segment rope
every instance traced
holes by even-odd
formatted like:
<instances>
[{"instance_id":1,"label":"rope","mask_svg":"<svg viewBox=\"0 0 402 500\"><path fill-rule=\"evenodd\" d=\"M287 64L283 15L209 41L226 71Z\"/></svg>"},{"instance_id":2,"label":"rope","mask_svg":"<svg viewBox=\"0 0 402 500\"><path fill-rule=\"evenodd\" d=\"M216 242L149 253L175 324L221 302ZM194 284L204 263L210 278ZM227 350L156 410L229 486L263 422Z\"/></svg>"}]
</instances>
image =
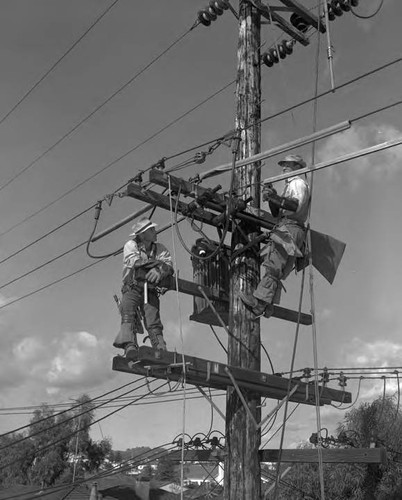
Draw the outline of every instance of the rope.
<instances>
[{"instance_id":1,"label":"rope","mask_svg":"<svg viewBox=\"0 0 402 500\"><path fill-rule=\"evenodd\" d=\"M172 234L172 244L174 263L175 268L176 294L179 316L179 325L181 346L183 381L182 388L183 386L183 398L182 421L182 435L181 458L181 472L180 476L181 484L181 491L180 498L183 500L184 488L184 440L185 434L186 412L186 369L184 353L184 343L182 325L181 311L179 293L178 272L177 265L176 250L174 232L174 226L175 224L177 229L177 219L175 222L174 217L171 183L171 179L168 175L169 189L169 198Z\"/></svg>"},{"instance_id":2,"label":"rope","mask_svg":"<svg viewBox=\"0 0 402 500\"><path fill-rule=\"evenodd\" d=\"M307 233L308 248L310 249L309 256L309 286L311 307L312 325L313 350L315 374L314 383L315 397L316 419L318 441L317 446L319 469L321 499L325 500L323 463L321 434L320 431L321 427L320 400L318 373L317 331L316 327L315 316L314 277L313 270L312 255L311 232L309 229ZM316 53L316 62L315 85L314 93L316 97L313 108L313 132L315 132L317 127L318 92L319 70L320 40L320 32L318 32L317 48ZM314 180L314 174L311 174L310 181L310 202L308 220L310 220L313 194ZM315 164L315 155L316 147L315 140L312 144L312 163ZM328 13L325 5L324 10L326 14L325 20L328 32ZM320 9L321 3L319 7L318 17L320 17ZM328 36L328 42L330 45L330 40ZM332 81L332 87L334 90L334 85Z\"/></svg>"}]
</instances>

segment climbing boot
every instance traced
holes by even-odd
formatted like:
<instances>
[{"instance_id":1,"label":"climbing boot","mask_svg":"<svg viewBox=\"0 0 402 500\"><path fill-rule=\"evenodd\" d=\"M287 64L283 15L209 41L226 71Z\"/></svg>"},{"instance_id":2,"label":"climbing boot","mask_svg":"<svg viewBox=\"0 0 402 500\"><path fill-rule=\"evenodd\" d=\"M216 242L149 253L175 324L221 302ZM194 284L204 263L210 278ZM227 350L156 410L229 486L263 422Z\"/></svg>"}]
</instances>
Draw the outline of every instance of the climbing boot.
<instances>
[{"instance_id":1,"label":"climbing boot","mask_svg":"<svg viewBox=\"0 0 402 500\"><path fill-rule=\"evenodd\" d=\"M163 336L162 330L157 329L159 330L152 330L148 332L152 347L154 349L158 351L165 351L167 350L166 343Z\"/></svg>"},{"instance_id":2,"label":"climbing boot","mask_svg":"<svg viewBox=\"0 0 402 500\"><path fill-rule=\"evenodd\" d=\"M124 347L124 356L126 357L130 357L130 355L131 355L138 352L139 347L137 343L127 343Z\"/></svg>"},{"instance_id":3,"label":"climbing boot","mask_svg":"<svg viewBox=\"0 0 402 500\"><path fill-rule=\"evenodd\" d=\"M117 348L125 348L125 345L129 343L137 345L137 340L135 330L135 325L131 317L125 316L122 319L120 330L117 335L112 345Z\"/></svg>"}]
</instances>

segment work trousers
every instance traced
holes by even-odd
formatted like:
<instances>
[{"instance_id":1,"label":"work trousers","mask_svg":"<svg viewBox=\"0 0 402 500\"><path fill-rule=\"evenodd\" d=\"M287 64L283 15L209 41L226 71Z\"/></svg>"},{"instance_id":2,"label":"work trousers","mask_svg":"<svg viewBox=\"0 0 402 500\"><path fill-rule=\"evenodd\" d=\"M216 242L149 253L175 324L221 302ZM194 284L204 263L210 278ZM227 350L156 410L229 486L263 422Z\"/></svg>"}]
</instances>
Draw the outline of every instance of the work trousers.
<instances>
[{"instance_id":1,"label":"work trousers","mask_svg":"<svg viewBox=\"0 0 402 500\"><path fill-rule=\"evenodd\" d=\"M147 303L144 305L144 290L142 285L124 285L122 289L122 296L120 305L121 319L122 327L113 344L114 346L123 348L128 344L132 344L137 345L136 328L138 320L136 312L139 307L143 317L145 327L149 335L151 342L154 347L163 341L163 326L160 317L160 304L159 297L154 287L148 287L148 296Z\"/></svg>"},{"instance_id":2,"label":"work trousers","mask_svg":"<svg viewBox=\"0 0 402 500\"><path fill-rule=\"evenodd\" d=\"M284 247L280 244L270 240L267 254L263 263L265 270L264 274L253 294L257 299L271 304L274 303L278 304L280 300L281 286L281 280L285 280L292 270L295 264L296 256L288 254ZM278 228L285 228L289 233L296 246L301 250L305 239L305 231L304 227L293 221L279 223Z\"/></svg>"}]
</instances>

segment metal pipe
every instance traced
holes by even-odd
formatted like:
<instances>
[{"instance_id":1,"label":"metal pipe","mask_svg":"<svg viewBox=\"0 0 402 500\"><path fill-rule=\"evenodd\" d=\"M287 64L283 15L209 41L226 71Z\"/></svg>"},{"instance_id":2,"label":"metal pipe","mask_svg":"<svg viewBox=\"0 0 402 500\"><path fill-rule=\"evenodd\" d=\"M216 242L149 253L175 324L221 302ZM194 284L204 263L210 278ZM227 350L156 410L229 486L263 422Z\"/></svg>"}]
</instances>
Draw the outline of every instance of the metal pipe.
<instances>
[{"instance_id":1,"label":"metal pipe","mask_svg":"<svg viewBox=\"0 0 402 500\"><path fill-rule=\"evenodd\" d=\"M236 162L236 168L244 166L276 155L287 151L310 143L348 129L352 126L350 121L344 121L312 134L275 147L268 150L241 160ZM232 164L228 163L214 168L198 176L202 180L232 170Z\"/></svg>"},{"instance_id":2,"label":"metal pipe","mask_svg":"<svg viewBox=\"0 0 402 500\"><path fill-rule=\"evenodd\" d=\"M307 168L297 170L297 175L305 174L354 159L400 145L402 144L402 137L381 143L374 146L363 149L326 161L322 162ZM282 174L268 178L263 181L265 183L274 183L295 176L295 171Z\"/></svg>"}]
</instances>

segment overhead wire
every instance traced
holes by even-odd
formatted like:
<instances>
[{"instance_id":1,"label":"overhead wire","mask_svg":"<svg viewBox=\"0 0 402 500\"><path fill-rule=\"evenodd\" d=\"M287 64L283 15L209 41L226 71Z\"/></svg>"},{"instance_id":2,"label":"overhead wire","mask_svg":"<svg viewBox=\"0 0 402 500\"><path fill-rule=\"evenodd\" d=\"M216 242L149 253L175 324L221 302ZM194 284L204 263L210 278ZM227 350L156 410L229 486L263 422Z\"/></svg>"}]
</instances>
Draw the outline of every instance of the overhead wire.
<instances>
[{"instance_id":1,"label":"overhead wire","mask_svg":"<svg viewBox=\"0 0 402 500\"><path fill-rule=\"evenodd\" d=\"M355 82L365 77L382 70L388 67L401 61L402 58L398 58L385 64L370 71L365 73L342 84L337 86L338 89ZM34 293L36 293L42 290L47 287L57 283L86 269L92 265L84 267L73 273L51 283L37 290L32 293L27 294L15 300L0 306L0 309L15 302L23 299L30 296ZM275 117L289 110L293 108L288 108L265 119L264 120L270 119ZM42 209L31 215L30 217L38 213L51 205L54 202L52 202ZM389 105L382 108L379 110L387 109L395 105L395 102L394 104ZM302 102L295 106L298 106L304 104L312 99L310 99ZM322 94L317 96L317 98L330 93L327 91ZM4 235L4 234L12 229L11 228L5 232L1 233L0 236ZM363 114L362 117L368 116L367 112L364 116ZM372 111L370 114L374 113L376 111ZM62 198L60 196L57 201ZM28 220L26 219L20 223ZM400 100L399 102L396 104L400 104ZM211 140L208 144L212 142ZM72 191L70 190L68 193ZM191 149L197 149L196 148Z\"/></svg>"},{"instance_id":2,"label":"overhead wire","mask_svg":"<svg viewBox=\"0 0 402 500\"><path fill-rule=\"evenodd\" d=\"M96 207L96 203L86 209L77 214L66 221L45 234L9 255L1 260L0 259L0 264L5 262L42 240L69 224L71 222L83 215L95 207ZM360 120L364 119L377 113L391 109L402 104L402 100L400 100L383 106L367 112L358 116L350 118L349 120L352 124ZM127 183L123 185L118 188L113 192L115 193L121 190ZM168 170L171 172L175 171L176 167L174 167ZM149 208L151 211L152 207ZM1 235L6 233L2 233ZM69 250L72 251L73 249Z\"/></svg>"},{"instance_id":3,"label":"overhead wire","mask_svg":"<svg viewBox=\"0 0 402 500\"><path fill-rule=\"evenodd\" d=\"M172 402L181 401L182 397L178 397L173 394L178 390L170 391L164 396L155 401L145 401L148 397L146 394L145 397L142 401L132 404L132 406L162 404L167 404ZM10 408L6 408L0 409L0 415L32 415L34 410L40 409L40 406L34 406L25 408L24 407ZM199 395L197 391L189 390L187 392L187 399L201 399L204 397ZM114 403L106 402L102 408L102 409L121 407L122 403L118 405ZM223 396L225 393L217 390L214 394L209 397L213 398ZM128 399L132 400L133 398L129 398L121 397L122 402ZM54 409L54 405L50 405L49 408ZM17 431L10 431L13 433ZM171 397L167 396L171 395Z\"/></svg>"},{"instance_id":4,"label":"overhead wire","mask_svg":"<svg viewBox=\"0 0 402 500\"><path fill-rule=\"evenodd\" d=\"M67 409L47 417L37 420L34 425L45 422L50 419L64 414L76 409L80 407L84 404L95 401L99 399L131 385L138 382L138 380L136 381L127 383L117 388L107 392L95 398L90 399L88 402L82 403L75 405L71 406ZM32 426L32 423L27 425L23 426L8 432L0 434L0 438L4 437L11 434L15 433L28 428ZM32 407L39 410L43 405ZM70 403L65 403L68 404Z\"/></svg>"},{"instance_id":5,"label":"overhead wire","mask_svg":"<svg viewBox=\"0 0 402 500\"><path fill-rule=\"evenodd\" d=\"M120 0L114 0L95 20L83 33L63 54L35 83L12 107L9 111L4 114L0 119L0 126L28 97L56 68L73 50L93 29L109 12L118 2ZM6 184L2 186L1 185L0 190L4 188L8 184ZM8 182L12 182L13 179Z\"/></svg>"},{"instance_id":6,"label":"overhead wire","mask_svg":"<svg viewBox=\"0 0 402 500\"><path fill-rule=\"evenodd\" d=\"M122 462L122 466L118 466L108 470L99 472L83 479L76 480L72 483L58 485L49 487L45 489L41 488L35 491L30 492L29 494L34 494L31 500L38 498L38 494L41 494L41 498L53 493L63 490L72 486L76 487L90 481L99 480L106 477L115 475L129 470L139 465L143 464L144 460L148 460L148 463L155 460L162 458L166 455L168 455L172 448L171 443L166 443L155 448L136 455L135 459L130 457ZM27 500L26 493L13 495L3 499L6 500L17 499L22 497ZM166 450L163 448L170 445L170 449ZM151 453L154 453L149 457L143 456Z\"/></svg>"},{"instance_id":7,"label":"overhead wire","mask_svg":"<svg viewBox=\"0 0 402 500\"><path fill-rule=\"evenodd\" d=\"M52 206L69 194L84 184L103 171L103 170L87 178L57 198L31 214L4 231L0 233L0 238L29 220ZM335 87L335 91L344 87L357 82L362 79L385 69L402 61L402 58L397 58L391 61L362 74ZM195 109L214 97L236 82L233 80L220 89L180 117L174 120L141 143L135 147L139 147L153 139L157 135L162 132ZM277 117L283 114L313 101L314 97L308 99L295 104L276 113L260 120L260 124ZM166 159L170 159L176 157L212 143L218 139L211 139L211 140L187 149L182 152L166 157ZM318 98L328 95L331 91L329 90L317 95ZM122 158L118 158L112 163L114 164ZM112 165L105 165L105 169ZM135 148L131 152L133 152Z\"/></svg>"},{"instance_id":8,"label":"overhead wire","mask_svg":"<svg viewBox=\"0 0 402 500\"><path fill-rule=\"evenodd\" d=\"M165 49L160 54L154 58L139 71L115 91L105 100L82 119L72 128L54 143L27 165L23 168L8 181L0 187L0 191L3 189L16 179L35 165L39 161L44 158L47 154L60 144L74 132L83 124L86 122L115 97L119 94L132 83L142 74L161 58L192 31L198 24L198 22L196 22ZM103 171L111 165L103 169L96 173L96 175ZM94 177L95 175L88 178L88 180Z\"/></svg>"},{"instance_id":9,"label":"overhead wire","mask_svg":"<svg viewBox=\"0 0 402 500\"><path fill-rule=\"evenodd\" d=\"M225 90L235 82L233 81L207 97L188 110L177 117L162 127L142 141L138 143L129 150L124 153L107 164L99 170L85 179L81 181L55 199L45 205L9 228L1 233L0 234L0 238L29 220L57 203L80 187L105 171L153 139L188 115ZM118 188L115 192L123 188L127 183ZM150 167L144 171L150 170L152 168ZM215 139L209 142L215 142Z\"/></svg>"},{"instance_id":10,"label":"overhead wire","mask_svg":"<svg viewBox=\"0 0 402 500\"><path fill-rule=\"evenodd\" d=\"M24 299L60 282L81 272L91 267L96 264L96 262L89 265L83 267L72 273L67 275L33 291L6 303L0 306L0 310L19 301ZM390 104L379 109L378 111L382 111L386 109L389 109L397 105L402 104L402 101L398 101L395 103ZM364 118L377 112L374 110L370 112L360 116ZM33 269L24 275L30 274L37 269L44 267L45 266L41 265L37 268ZM110 254L109 256L102 259L101 258L99 262L113 255L117 255L121 251L117 251L113 254ZM356 117L351 120L356 121L361 117ZM69 253L75 249L74 247L65 253ZM25 249L25 247L17 251L19 252ZM22 277L22 276L16 278L13 282ZM92 208L96 205L93 205L89 208ZM48 261L46 264L50 263L52 261ZM74 216L72 220L75 218ZM55 259L51 260L54 261Z\"/></svg>"},{"instance_id":11,"label":"overhead wire","mask_svg":"<svg viewBox=\"0 0 402 500\"><path fill-rule=\"evenodd\" d=\"M66 435L61 438L51 442L43 446L39 447L35 449L35 453L37 454L48 449L57 444L66 440L66 439L76 435L81 429L78 431L76 430ZM124 409L130 406L133 402L129 402L117 409L102 417L91 422L88 427L90 427L97 423L106 419ZM13 460L10 462L0 464L0 471L25 459L25 457ZM169 384L165 382L158 386L156 390L157 390ZM138 399L145 397L146 396L140 396Z\"/></svg>"},{"instance_id":12,"label":"overhead wire","mask_svg":"<svg viewBox=\"0 0 402 500\"><path fill-rule=\"evenodd\" d=\"M6 444L7 445L0 446L0 451L8 448L25 441L50 430L61 426L68 422L76 419L79 417L92 412L98 409L107 404L107 402L102 402L93 407L89 407L80 413L75 413L71 416L53 424L39 431L33 432L26 436L24 436ZM54 414L46 418L39 419L41 421L34 422L27 426L29 428L33 427L50 419L53 419L63 415L71 413L72 409L71 409L58 413L60 414ZM110 399L108 402L116 401L121 397L131 393L147 385L146 381L144 384L137 388L131 389L123 394ZM74 408L87 406L89 402L85 402ZM143 377L139 380L141 381L145 378ZM133 400L128 403L132 404ZM121 406L125 408L125 405ZM0 436L0 437L4 437L4 435Z\"/></svg>"}]
</instances>

